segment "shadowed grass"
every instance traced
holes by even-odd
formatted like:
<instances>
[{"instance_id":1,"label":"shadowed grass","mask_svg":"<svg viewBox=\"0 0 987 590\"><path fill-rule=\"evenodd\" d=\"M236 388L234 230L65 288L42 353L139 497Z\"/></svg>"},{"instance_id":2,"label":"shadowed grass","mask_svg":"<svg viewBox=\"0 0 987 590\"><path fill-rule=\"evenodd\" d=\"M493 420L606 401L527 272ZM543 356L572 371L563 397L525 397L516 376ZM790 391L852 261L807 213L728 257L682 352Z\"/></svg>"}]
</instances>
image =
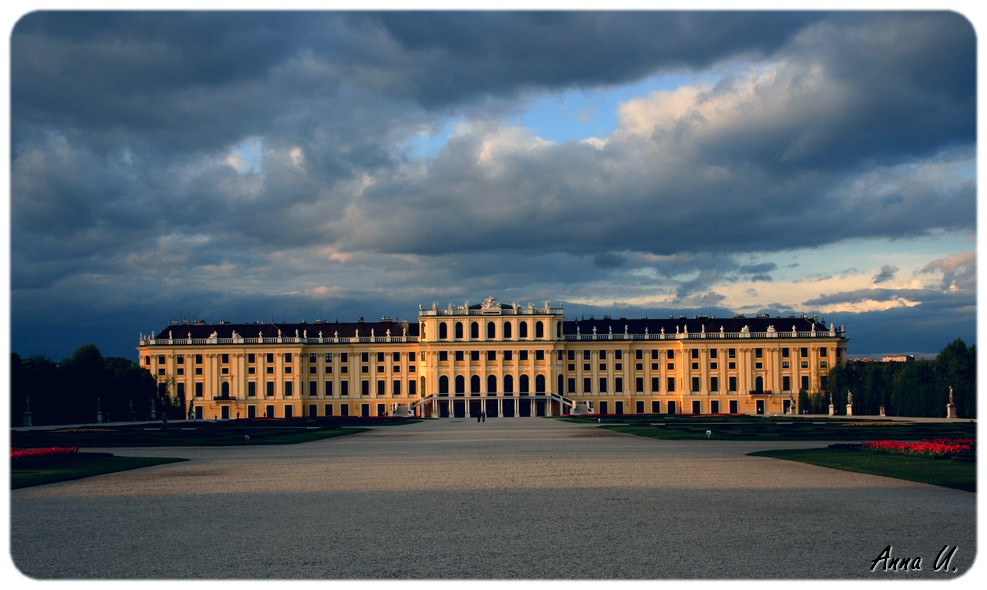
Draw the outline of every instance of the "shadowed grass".
<instances>
[{"instance_id":1,"label":"shadowed grass","mask_svg":"<svg viewBox=\"0 0 987 590\"><path fill-rule=\"evenodd\" d=\"M45 460L42 465L25 469L15 468L11 469L11 489L54 483L110 473L188 460L180 458L119 457L106 453L78 453L60 457L56 460Z\"/></svg>"},{"instance_id":2,"label":"shadowed grass","mask_svg":"<svg viewBox=\"0 0 987 590\"><path fill-rule=\"evenodd\" d=\"M826 448L775 450L748 453L752 456L761 456L806 463L819 466L888 477L959 489L972 492L976 492L976 463L972 461L964 461L908 454L863 449L858 445L834 445Z\"/></svg>"}]
</instances>

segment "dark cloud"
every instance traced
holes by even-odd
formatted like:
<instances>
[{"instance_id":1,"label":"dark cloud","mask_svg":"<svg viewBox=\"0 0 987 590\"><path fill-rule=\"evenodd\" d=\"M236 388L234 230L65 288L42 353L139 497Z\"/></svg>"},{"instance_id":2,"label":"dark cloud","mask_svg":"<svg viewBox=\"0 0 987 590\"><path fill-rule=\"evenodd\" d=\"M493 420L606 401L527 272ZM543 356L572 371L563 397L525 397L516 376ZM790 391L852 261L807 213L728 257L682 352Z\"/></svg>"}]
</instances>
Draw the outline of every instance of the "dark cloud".
<instances>
[{"instance_id":1,"label":"dark cloud","mask_svg":"<svg viewBox=\"0 0 987 590\"><path fill-rule=\"evenodd\" d=\"M584 300L618 284L627 300L661 294L686 305L712 307L724 299L717 286L739 281L769 282L779 267L762 254L819 247L855 238L895 238L975 231L975 36L969 23L956 13L680 12L283 12L36 12L22 17L11 34L11 248L12 332L15 343L56 339L66 324L91 333L192 312L236 320L275 312L304 317L317 310L315 293L329 293L323 303L341 311L373 315L436 298L484 297ZM547 142L505 122L508 114L524 112L530 100L568 90L610 87L657 75L698 87L693 96L648 95L625 105L619 130L595 142ZM925 271L943 274L942 291L970 289L976 273L972 255L932 262ZM406 147L422 136L439 135L440 150L431 158L418 158ZM873 278L876 285L889 280L895 270L890 264ZM848 293L815 300L852 301ZM909 294L929 301L932 289Z\"/></svg>"},{"instance_id":2,"label":"dark cloud","mask_svg":"<svg viewBox=\"0 0 987 590\"><path fill-rule=\"evenodd\" d=\"M879 284L894 279L895 275L898 271L898 268L893 266L888 265L884 265L878 274L874 276L872 280L875 284Z\"/></svg>"}]
</instances>

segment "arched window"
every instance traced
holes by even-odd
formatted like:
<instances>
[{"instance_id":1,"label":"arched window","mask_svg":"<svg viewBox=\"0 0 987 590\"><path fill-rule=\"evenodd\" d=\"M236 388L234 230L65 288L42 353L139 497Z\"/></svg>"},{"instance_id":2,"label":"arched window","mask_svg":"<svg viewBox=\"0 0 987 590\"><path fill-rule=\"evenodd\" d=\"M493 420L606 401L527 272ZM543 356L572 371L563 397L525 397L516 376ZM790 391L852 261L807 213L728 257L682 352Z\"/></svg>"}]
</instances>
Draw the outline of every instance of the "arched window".
<instances>
[{"instance_id":1,"label":"arched window","mask_svg":"<svg viewBox=\"0 0 987 590\"><path fill-rule=\"evenodd\" d=\"M762 376L758 376L755 380L755 391L760 392L762 392L764 387L764 381Z\"/></svg>"},{"instance_id":2,"label":"arched window","mask_svg":"<svg viewBox=\"0 0 987 590\"><path fill-rule=\"evenodd\" d=\"M525 374L520 376L519 381L519 393L524 394L529 392L529 376Z\"/></svg>"},{"instance_id":3,"label":"arched window","mask_svg":"<svg viewBox=\"0 0 987 590\"><path fill-rule=\"evenodd\" d=\"M426 388L426 380L425 376L421 376L420 381L420 392L419 392L423 397L425 396Z\"/></svg>"},{"instance_id":4,"label":"arched window","mask_svg":"<svg viewBox=\"0 0 987 590\"><path fill-rule=\"evenodd\" d=\"M556 322L556 338L561 340L562 336L562 322Z\"/></svg>"},{"instance_id":5,"label":"arched window","mask_svg":"<svg viewBox=\"0 0 987 590\"><path fill-rule=\"evenodd\" d=\"M528 325L527 321L521 321L519 325L519 338L528 338Z\"/></svg>"},{"instance_id":6,"label":"arched window","mask_svg":"<svg viewBox=\"0 0 987 590\"><path fill-rule=\"evenodd\" d=\"M535 384L535 389L536 393L545 393L545 389L546 381L544 375L536 375Z\"/></svg>"},{"instance_id":7,"label":"arched window","mask_svg":"<svg viewBox=\"0 0 987 590\"><path fill-rule=\"evenodd\" d=\"M493 393L497 391L497 379L495 375L489 375L487 379L487 393Z\"/></svg>"},{"instance_id":8,"label":"arched window","mask_svg":"<svg viewBox=\"0 0 987 590\"><path fill-rule=\"evenodd\" d=\"M504 386L503 393L513 393L514 389L514 385L513 376L508 374L504 378Z\"/></svg>"},{"instance_id":9,"label":"arched window","mask_svg":"<svg viewBox=\"0 0 987 590\"><path fill-rule=\"evenodd\" d=\"M229 382L228 382L223 381L221 385L221 397L229 397L230 395L230 386Z\"/></svg>"},{"instance_id":10,"label":"arched window","mask_svg":"<svg viewBox=\"0 0 987 590\"><path fill-rule=\"evenodd\" d=\"M424 322L420 323L420 337L422 341L426 341L427 340L426 335L426 325Z\"/></svg>"},{"instance_id":11,"label":"arched window","mask_svg":"<svg viewBox=\"0 0 987 590\"><path fill-rule=\"evenodd\" d=\"M535 338L539 339L544 337L544 327L543 322L537 321L535 324Z\"/></svg>"},{"instance_id":12,"label":"arched window","mask_svg":"<svg viewBox=\"0 0 987 590\"><path fill-rule=\"evenodd\" d=\"M455 379L455 393L465 393L465 379L463 375L458 375Z\"/></svg>"},{"instance_id":13,"label":"arched window","mask_svg":"<svg viewBox=\"0 0 987 590\"><path fill-rule=\"evenodd\" d=\"M448 376L443 375L439 377L439 392L437 393L444 394L449 394L449 381Z\"/></svg>"},{"instance_id":14,"label":"arched window","mask_svg":"<svg viewBox=\"0 0 987 590\"><path fill-rule=\"evenodd\" d=\"M559 373L557 380L557 387L556 392L560 394L562 394L564 390L563 386L564 382L564 377L560 374Z\"/></svg>"},{"instance_id":15,"label":"arched window","mask_svg":"<svg viewBox=\"0 0 987 590\"><path fill-rule=\"evenodd\" d=\"M464 336L464 328L462 322L456 322L454 332L456 339L462 339Z\"/></svg>"},{"instance_id":16,"label":"arched window","mask_svg":"<svg viewBox=\"0 0 987 590\"><path fill-rule=\"evenodd\" d=\"M512 338L512 330L511 323L505 320L503 330L503 338L508 339Z\"/></svg>"},{"instance_id":17,"label":"arched window","mask_svg":"<svg viewBox=\"0 0 987 590\"><path fill-rule=\"evenodd\" d=\"M479 375L472 375L470 383L470 393L480 393L480 385L481 381Z\"/></svg>"},{"instance_id":18,"label":"arched window","mask_svg":"<svg viewBox=\"0 0 987 590\"><path fill-rule=\"evenodd\" d=\"M487 336L486 334L487 339L496 339L496 326L494 322L490 321L487 325Z\"/></svg>"},{"instance_id":19,"label":"arched window","mask_svg":"<svg viewBox=\"0 0 987 590\"><path fill-rule=\"evenodd\" d=\"M439 330L438 339L443 340L448 338L448 325L444 322L439 322Z\"/></svg>"},{"instance_id":20,"label":"arched window","mask_svg":"<svg viewBox=\"0 0 987 590\"><path fill-rule=\"evenodd\" d=\"M479 339L479 327L478 322L472 321L470 327L470 339Z\"/></svg>"}]
</instances>

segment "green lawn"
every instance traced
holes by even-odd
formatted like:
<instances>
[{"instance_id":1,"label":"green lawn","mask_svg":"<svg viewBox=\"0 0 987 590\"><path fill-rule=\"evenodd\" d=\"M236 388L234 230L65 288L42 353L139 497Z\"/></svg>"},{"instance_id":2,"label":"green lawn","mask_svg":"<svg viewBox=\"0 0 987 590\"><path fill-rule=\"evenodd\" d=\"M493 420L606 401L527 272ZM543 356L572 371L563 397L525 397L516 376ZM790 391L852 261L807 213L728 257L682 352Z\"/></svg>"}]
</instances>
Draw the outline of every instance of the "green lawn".
<instances>
[{"instance_id":1,"label":"green lawn","mask_svg":"<svg viewBox=\"0 0 987 590\"><path fill-rule=\"evenodd\" d=\"M11 430L11 448L80 447L89 448L279 445L301 443L369 431L371 426L397 425L417 421L412 419L392 418L339 418L331 419L257 420L180 422L148 424L100 425L76 428ZM11 468L11 489L61 481L185 460L177 458L118 457L108 453L89 453L84 452L47 459L29 468Z\"/></svg>"},{"instance_id":2,"label":"green lawn","mask_svg":"<svg viewBox=\"0 0 987 590\"><path fill-rule=\"evenodd\" d=\"M884 420L820 419L796 417L704 416L628 415L597 418L566 418L565 420L590 424L597 423L602 427L616 431L659 439L680 440L698 439L725 440L809 440L832 441L897 440L920 440L924 438L976 438L976 423L972 421L938 422L908 422Z\"/></svg>"},{"instance_id":3,"label":"green lawn","mask_svg":"<svg viewBox=\"0 0 987 590\"><path fill-rule=\"evenodd\" d=\"M923 456L863 449L855 445L834 445L826 448L775 450L750 453L751 456L762 456L807 463L819 466L896 478L959 489L972 492L976 492L976 463L972 461L962 461L947 459L939 459Z\"/></svg>"},{"instance_id":4,"label":"green lawn","mask_svg":"<svg viewBox=\"0 0 987 590\"><path fill-rule=\"evenodd\" d=\"M24 469L11 469L11 489L15 489L76 479L97 475L183 461L188 459L176 458L119 457L106 453L78 453L44 461L44 466Z\"/></svg>"}]
</instances>

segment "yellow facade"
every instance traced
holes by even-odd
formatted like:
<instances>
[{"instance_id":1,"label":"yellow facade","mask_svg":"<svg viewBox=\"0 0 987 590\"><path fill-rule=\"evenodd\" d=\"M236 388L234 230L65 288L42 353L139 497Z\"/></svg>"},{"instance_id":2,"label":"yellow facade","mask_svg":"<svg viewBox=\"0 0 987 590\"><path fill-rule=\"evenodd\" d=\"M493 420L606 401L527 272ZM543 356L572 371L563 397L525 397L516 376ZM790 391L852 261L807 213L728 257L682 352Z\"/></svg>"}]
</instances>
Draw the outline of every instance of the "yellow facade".
<instances>
[{"instance_id":1,"label":"yellow facade","mask_svg":"<svg viewBox=\"0 0 987 590\"><path fill-rule=\"evenodd\" d=\"M767 414L798 413L798 392L819 392L831 367L845 361L845 332L804 317L624 319L565 320L563 308L499 303L490 297L481 304L420 308L417 324L383 319L379 322L292 324L173 324L156 335L142 338L138 347L141 365L156 376L161 391L184 403L198 419L274 417L414 415L424 417L518 417L573 414Z\"/></svg>"}]
</instances>

